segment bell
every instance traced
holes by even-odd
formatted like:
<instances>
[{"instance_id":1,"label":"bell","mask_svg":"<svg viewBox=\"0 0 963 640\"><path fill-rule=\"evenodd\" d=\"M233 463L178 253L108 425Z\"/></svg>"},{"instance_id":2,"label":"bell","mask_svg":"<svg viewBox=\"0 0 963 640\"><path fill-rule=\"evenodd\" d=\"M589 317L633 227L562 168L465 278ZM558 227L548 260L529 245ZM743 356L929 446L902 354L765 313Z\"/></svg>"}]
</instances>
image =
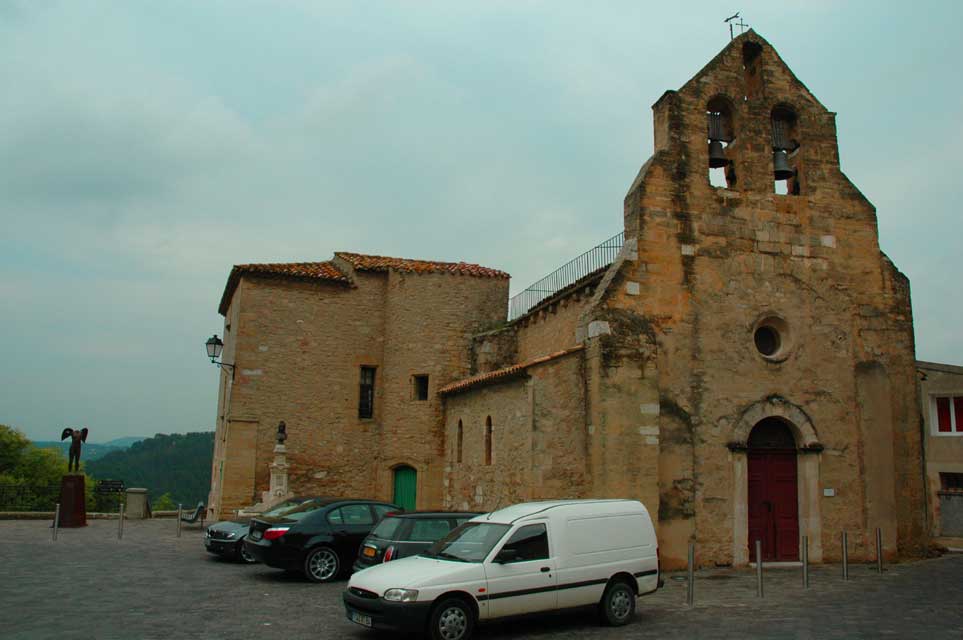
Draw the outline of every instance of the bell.
<instances>
[{"instance_id":1,"label":"bell","mask_svg":"<svg viewBox=\"0 0 963 640\"><path fill-rule=\"evenodd\" d=\"M776 149L773 153L774 179L777 180L782 180L792 178L794 174L788 163L788 155L785 149Z\"/></svg>"},{"instance_id":2,"label":"bell","mask_svg":"<svg viewBox=\"0 0 963 640\"><path fill-rule=\"evenodd\" d=\"M709 168L716 168L725 167L729 162L725 154L721 140L709 140Z\"/></svg>"}]
</instances>

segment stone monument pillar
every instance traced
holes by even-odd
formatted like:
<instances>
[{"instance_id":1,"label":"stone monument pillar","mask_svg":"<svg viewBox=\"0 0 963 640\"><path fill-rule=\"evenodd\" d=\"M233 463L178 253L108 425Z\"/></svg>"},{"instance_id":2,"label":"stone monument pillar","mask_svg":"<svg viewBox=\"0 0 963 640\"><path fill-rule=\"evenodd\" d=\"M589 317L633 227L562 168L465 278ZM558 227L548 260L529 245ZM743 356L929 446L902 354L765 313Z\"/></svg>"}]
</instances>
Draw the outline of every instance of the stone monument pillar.
<instances>
[{"instance_id":1,"label":"stone monument pillar","mask_svg":"<svg viewBox=\"0 0 963 640\"><path fill-rule=\"evenodd\" d=\"M270 483L269 490L262 493L262 497L261 504L268 508L274 504L281 502L290 496L288 485L288 473L289 465L286 461L286 447L282 442L278 442L274 448L275 455L274 460L270 466Z\"/></svg>"},{"instance_id":2,"label":"stone monument pillar","mask_svg":"<svg viewBox=\"0 0 963 640\"><path fill-rule=\"evenodd\" d=\"M80 527L87 526L86 517L85 494L85 476L81 474L68 474L63 476L60 493L60 527Z\"/></svg>"}]
</instances>

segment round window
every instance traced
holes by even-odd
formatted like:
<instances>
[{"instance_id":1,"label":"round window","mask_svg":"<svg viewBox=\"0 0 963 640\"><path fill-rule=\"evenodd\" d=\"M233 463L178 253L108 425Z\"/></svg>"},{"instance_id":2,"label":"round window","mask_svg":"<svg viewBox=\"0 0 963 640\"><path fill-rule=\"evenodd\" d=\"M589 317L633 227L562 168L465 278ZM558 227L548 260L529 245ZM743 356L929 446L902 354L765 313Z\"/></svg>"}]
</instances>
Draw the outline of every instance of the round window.
<instances>
[{"instance_id":1,"label":"round window","mask_svg":"<svg viewBox=\"0 0 963 640\"><path fill-rule=\"evenodd\" d=\"M757 322L753 330L753 337L754 345L759 354L768 360L780 361L788 357L791 344L791 335L788 324L781 318L777 316L767 316Z\"/></svg>"},{"instance_id":2,"label":"round window","mask_svg":"<svg viewBox=\"0 0 963 640\"><path fill-rule=\"evenodd\" d=\"M772 356L779 351L781 339L778 332L772 326L762 326L755 331L754 338L755 344L760 353L766 356Z\"/></svg>"}]
</instances>

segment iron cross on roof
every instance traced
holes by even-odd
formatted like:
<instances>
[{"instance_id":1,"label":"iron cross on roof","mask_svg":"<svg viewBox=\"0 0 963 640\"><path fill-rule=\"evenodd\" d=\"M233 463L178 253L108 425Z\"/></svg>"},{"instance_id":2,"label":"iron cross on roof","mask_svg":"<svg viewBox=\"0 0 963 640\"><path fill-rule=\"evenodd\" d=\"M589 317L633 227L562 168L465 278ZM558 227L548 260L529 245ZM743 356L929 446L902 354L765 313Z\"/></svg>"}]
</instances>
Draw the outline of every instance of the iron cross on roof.
<instances>
[{"instance_id":1,"label":"iron cross on roof","mask_svg":"<svg viewBox=\"0 0 963 640\"><path fill-rule=\"evenodd\" d=\"M723 21L729 25L730 39L734 39L734 31L733 27L736 26L740 27L740 34L745 33L745 28L749 26L748 24L743 22L742 18L740 16L739 12L736 13Z\"/></svg>"}]
</instances>

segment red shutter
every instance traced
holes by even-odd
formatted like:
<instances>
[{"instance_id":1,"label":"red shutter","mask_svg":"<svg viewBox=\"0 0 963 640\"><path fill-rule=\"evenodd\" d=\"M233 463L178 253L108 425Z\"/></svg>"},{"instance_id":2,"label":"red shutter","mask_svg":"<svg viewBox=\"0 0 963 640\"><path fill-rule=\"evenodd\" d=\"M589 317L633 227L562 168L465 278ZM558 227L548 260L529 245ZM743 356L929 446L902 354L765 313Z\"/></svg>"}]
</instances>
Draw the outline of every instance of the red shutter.
<instances>
[{"instance_id":1,"label":"red shutter","mask_svg":"<svg viewBox=\"0 0 963 640\"><path fill-rule=\"evenodd\" d=\"M963 432L963 397L958 396L953 398L954 404L955 418L956 432Z\"/></svg>"},{"instance_id":2,"label":"red shutter","mask_svg":"<svg viewBox=\"0 0 963 640\"><path fill-rule=\"evenodd\" d=\"M936 398L938 419L938 431L942 433L945 432L951 432L951 426L950 405L949 398Z\"/></svg>"}]
</instances>

